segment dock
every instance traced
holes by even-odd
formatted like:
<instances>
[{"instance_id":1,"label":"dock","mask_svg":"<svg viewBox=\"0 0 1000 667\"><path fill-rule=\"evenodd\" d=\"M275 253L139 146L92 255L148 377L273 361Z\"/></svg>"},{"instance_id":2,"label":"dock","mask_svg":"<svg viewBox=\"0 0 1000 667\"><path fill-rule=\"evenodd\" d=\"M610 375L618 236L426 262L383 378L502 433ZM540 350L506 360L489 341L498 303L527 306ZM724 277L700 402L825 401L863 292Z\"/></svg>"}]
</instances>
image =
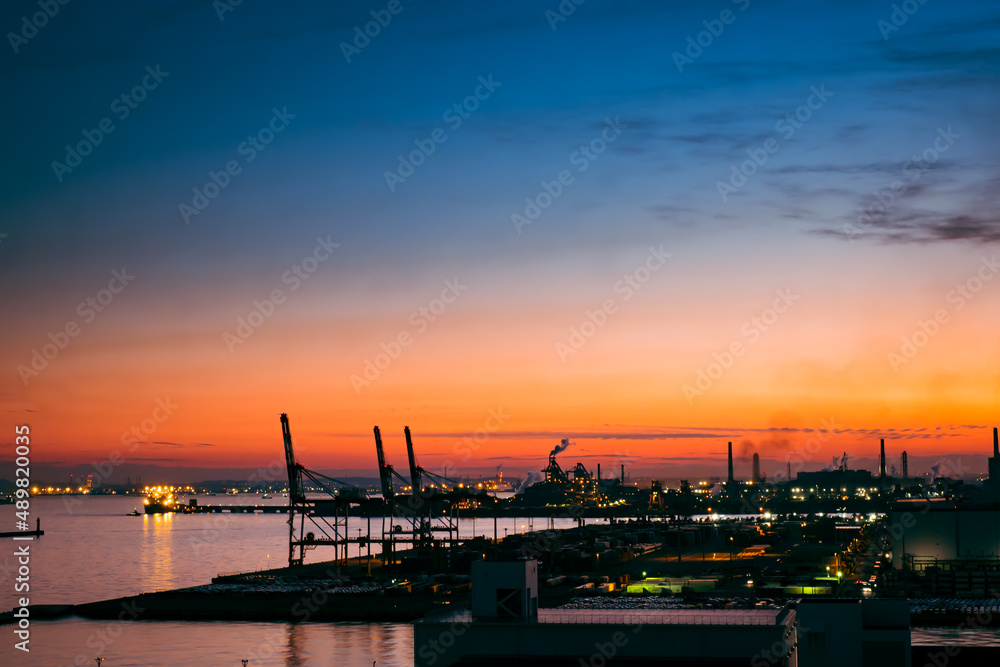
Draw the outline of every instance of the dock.
<instances>
[{"instance_id":1,"label":"dock","mask_svg":"<svg viewBox=\"0 0 1000 667\"><path fill-rule=\"evenodd\" d=\"M31 531L22 531L4 532L0 533L0 538L36 537L44 535L44 531L40 530L33 530Z\"/></svg>"},{"instance_id":2,"label":"dock","mask_svg":"<svg viewBox=\"0 0 1000 667\"><path fill-rule=\"evenodd\" d=\"M175 510L179 513L220 513L224 512L235 513L287 513L289 509L287 505L181 505Z\"/></svg>"},{"instance_id":3,"label":"dock","mask_svg":"<svg viewBox=\"0 0 1000 667\"><path fill-rule=\"evenodd\" d=\"M36 529L31 531L27 530L23 530L8 532L0 532L0 538L13 538L36 537L44 535L44 531L40 529L40 518L36 518Z\"/></svg>"}]
</instances>

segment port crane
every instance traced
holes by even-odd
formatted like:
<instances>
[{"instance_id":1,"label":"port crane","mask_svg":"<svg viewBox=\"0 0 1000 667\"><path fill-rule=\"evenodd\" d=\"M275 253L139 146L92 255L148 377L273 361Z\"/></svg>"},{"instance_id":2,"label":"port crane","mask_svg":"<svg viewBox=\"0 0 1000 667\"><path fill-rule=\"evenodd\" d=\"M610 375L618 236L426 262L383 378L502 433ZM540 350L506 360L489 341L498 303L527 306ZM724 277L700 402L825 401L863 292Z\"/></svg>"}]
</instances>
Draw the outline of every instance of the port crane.
<instances>
[{"instance_id":1,"label":"port crane","mask_svg":"<svg viewBox=\"0 0 1000 667\"><path fill-rule=\"evenodd\" d=\"M408 544L418 548L431 546L436 540L451 543L458 539L458 504L472 495L460 482L429 471L417 464L411 431L408 426L404 427L409 473L408 480L387 463L379 427L375 425L374 433L385 514L390 520L387 527L383 522L383 558L386 563L394 560L395 544ZM410 494L397 494L393 486L394 479L410 487ZM425 486L424 480L431 482Z\"/></svg>"},{"instance_id":2,"label":"port crane","mask_svg":"<svg viewBox=\"0 0 1000 667\"><path fill-rule=\"evenodd\" d=\"M353 542L359 545L359 553L362 546L370 546L368 537L350 537L349 526L352 505L358 510L363 506L378 505L382 500L369 498L364 490L349 483L306 468L295 460L288 416L282 412L280 417L288 477L289 497L288 521L289 529L289 567L303 565L306 550L322 546L334 546L334 561L348 559L348 546ZM310 491L318 492L317 495L307 495L307 486ZM355 518L360 521L362 517L359 510ZM370 536L370 517L367 530Z\"/></svg>"}]
</instances>

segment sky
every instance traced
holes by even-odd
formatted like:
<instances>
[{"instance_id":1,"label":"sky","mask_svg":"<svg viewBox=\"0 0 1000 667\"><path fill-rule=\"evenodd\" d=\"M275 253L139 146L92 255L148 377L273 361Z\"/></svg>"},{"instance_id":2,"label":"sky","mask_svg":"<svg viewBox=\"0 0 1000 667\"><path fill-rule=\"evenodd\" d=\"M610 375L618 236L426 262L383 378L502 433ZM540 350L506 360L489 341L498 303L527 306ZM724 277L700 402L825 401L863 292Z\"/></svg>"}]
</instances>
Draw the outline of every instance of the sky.
<instances>
[{"instance_id":1,"label":"sky","mask_svg":"<svg viewBox=\"0 0 1000 667\"><path fill-rule=\"evenodd\" d=\"M12 446L15 425L31 425L33 461L50 466L153 465L209 469L266 466L282 459L279 414L288 412L299 460L311 469L373 472L372 426L380 425L390 461L405 467L402 428L410 425L421 465L454 474L538 470L561 437L575 442L561 461L652 474L724 473L725 443L732 440L741 458L758 452L772 477L792 461L816 470L844 452L872 463L882 437L891 458L907 450L915 473L937 462L988 455L1000 400L1000 287L998 258L1000 11L993 2L870 3L716 2L303 2L290 9L228 0L57 5L18 0L0 9L4 147L0 170L0 406L7 418L0 442Z\"/></svg>"}]
</instances>

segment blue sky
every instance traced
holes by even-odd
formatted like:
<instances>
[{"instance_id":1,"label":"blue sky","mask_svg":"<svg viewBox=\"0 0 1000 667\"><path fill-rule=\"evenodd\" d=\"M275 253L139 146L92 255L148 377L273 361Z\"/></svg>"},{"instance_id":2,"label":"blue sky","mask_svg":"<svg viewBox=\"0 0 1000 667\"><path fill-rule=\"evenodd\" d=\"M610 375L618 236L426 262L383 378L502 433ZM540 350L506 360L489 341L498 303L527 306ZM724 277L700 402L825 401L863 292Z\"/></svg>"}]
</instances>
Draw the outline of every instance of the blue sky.
<instances>
[{"instance_id":1,"label":"blue sky","mask_svg":"<svg viewBox=\"0 0 1000 667\"><path fill-rule=\"evenodd\" d=\"M9 34L0 61L6 136L0 179L0 266L5 312L22 314L5 332L2 397L19 411L77 395L96 378L73 366L101 358L109 371L141 380L149 396L193 386L160 369L138 374L142 360L230 378L219 389L243 387L240 367L285 357L289 345L337 358L323 371L358 421L372 421L371 404L354 404L348 377L452 276L473 285L455 308L455 320L413 348L418 372L447 358L466 383L495 373L512 387L606 382L615 360L598 355L540 371L526 348L546 350L645 255L647 247L664 245L675 254L669 278L654 280L610 341L653 357L688 360L649 381L649 407L681 398L680 387L778 287L794 284L813 297L795 329L801 346L791 351L799 370L766 382L797 387L821 403L823 382L839 387L884 353L999 241L997 133L1000 15L994 2L925 2L889 33L894 3L692 2L584 2L565 21L551 22L558 2L477 3L400 1L400 10L348 63L343 47L387 2L299 3L293 8L244 1L220 17L212 2L68 3L15 52ZM17 371L35 348L121 265L138 271L136 285L38 382L25 384ZM327 235L342 247L235 362L219 340L254 299L280 284L279 276ZM936 353L917 380L924 394L914 404L903 381L889 374L857 428L881 414L904 422L935 394L941 372L994 392L955 408L970 418L996 405L1000 373L969 379L973 362L940 360ZM510 219L565 169L574 180L532 224L518 231ZM240 173L189 224L178 209L233 159ZM392 191L384 174L441 127L448 138ZM52 165L108 117L115 127L72 172L57 178ZM405 410L422 405L415 376L387 374L382 404ZM123 120L114 113L113 100L142 83L149 66L169 74ZM238 147L268 124L277 108L295 116L250 163ZM607 118L626 128L580 172L571 160L580 147L600 138ZM475 93L481 77L499 83L454 130L445 112ZM723 201L718 185L767 144L775 150ZM19 33L39 4L17 1L0 10L4 33ZM905 177L905 189L885 211L858 224L858 209ZM956 337L994 325L986 295ZM787 135L778 122L813 100L807 119ZM644 374L642 362L621 358L621 383ZM903 169L937 141L941 148L927 168ZM679 71L677 58L700 33L704 47ZM303 330L328 335L329 350L311 339L289 344ZM989 355L993 349L977 338L970 348ZM854 345L829 351L829 337ZM92 408L117 401L110 389ZM818 377L801 369L826 363ZM441 432L462 429L440 419ZM688 419L674 409L671 424Z\"/></svg>"}]
</instances>

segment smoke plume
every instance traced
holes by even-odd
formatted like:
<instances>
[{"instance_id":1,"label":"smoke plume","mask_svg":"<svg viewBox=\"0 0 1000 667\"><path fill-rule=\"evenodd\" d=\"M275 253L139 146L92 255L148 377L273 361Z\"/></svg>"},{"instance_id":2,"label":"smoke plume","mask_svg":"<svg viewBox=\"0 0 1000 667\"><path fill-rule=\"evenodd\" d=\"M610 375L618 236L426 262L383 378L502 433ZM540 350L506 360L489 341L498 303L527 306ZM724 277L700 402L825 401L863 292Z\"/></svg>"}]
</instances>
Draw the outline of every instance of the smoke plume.
<instances>
[{"instance_id":1,"label":"smoke plume","mask_svg":"<svg viewBox=\"0 0 1000 667\"><path fill-rule=\"evenodd\" d=\"M519 485L515 491L515 495L522 493L527 487L544 479L544 477L540 472L528 471L526 477Z\"/></svg>"},{"instance_id":2,"label":"smoke plume","mask_svg":"<svg viewBox=\"0 0 1000 667\"><path fill-rule=\"evenodd\" d=\"M558 445L556 445L550 453L550 456L558 454L563 451L564 451L569 447L571 443L568 439L564 438Z\"/></svg>"}]
</instances>

